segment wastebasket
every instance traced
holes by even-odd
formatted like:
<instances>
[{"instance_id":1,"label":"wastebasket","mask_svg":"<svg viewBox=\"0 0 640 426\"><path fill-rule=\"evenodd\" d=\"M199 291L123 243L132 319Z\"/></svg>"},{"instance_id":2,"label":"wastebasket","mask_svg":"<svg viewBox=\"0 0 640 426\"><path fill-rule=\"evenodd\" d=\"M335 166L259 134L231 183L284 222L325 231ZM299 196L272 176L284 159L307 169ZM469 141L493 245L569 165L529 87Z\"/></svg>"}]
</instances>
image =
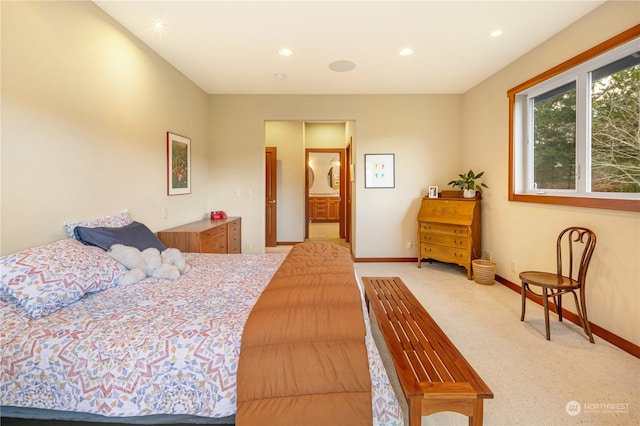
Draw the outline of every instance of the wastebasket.
<instances>
[{"instance_id":1,"label":"wastebasket","mask_svg":"<svg viewBox=\"0 0 640 426\"><path fill-rule=\"evenodd\" d=\"M472 261L472 265L474 280L476 283L486 285L491 285L494 283L496 267L496 263L492 261L481 259L476 259Z\"/></svg>"}]
</instances>

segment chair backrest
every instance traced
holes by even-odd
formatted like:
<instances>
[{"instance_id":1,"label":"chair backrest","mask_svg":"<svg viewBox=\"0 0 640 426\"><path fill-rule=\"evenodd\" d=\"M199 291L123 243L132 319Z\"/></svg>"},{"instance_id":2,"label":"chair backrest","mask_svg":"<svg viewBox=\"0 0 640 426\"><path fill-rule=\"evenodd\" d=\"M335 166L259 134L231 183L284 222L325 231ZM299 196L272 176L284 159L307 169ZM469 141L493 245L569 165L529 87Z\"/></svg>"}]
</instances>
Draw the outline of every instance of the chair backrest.
<instances>
[{"instance_id":1,"label":"chair backrest","mask_svg":"<svg viewBox=\"0 0 640 426\"><path fill-rule=\"evenodd\" d=\"M582 288L584 284L589 265L596 243L596 236L594 232L587 228L581 227L568 227L559 234L557 241L557 274L560 276L564 275L578 282ZM568 274L563 274L563 254L568 257Z\"/></svg>"}]
</instances>

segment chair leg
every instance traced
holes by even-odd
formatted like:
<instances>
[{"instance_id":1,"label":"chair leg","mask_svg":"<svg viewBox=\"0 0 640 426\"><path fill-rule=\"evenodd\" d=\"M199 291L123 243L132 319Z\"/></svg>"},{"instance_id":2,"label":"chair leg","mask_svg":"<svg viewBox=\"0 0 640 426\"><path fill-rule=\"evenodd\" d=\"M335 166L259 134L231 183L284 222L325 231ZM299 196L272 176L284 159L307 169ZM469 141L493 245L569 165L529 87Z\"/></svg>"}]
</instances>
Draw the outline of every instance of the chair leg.
<instances>
[{"instance_id":1,"label":"chair leg","mask_svg":"<svg viewBox=\"0 0 640 426\"><path fill-rule=\"evenodd\" d=\"M561 294L557 296L557 301L556 308L558 316L560 322L562 322L563 317L562 316L562 294Z\"/></svg>"},{"instance_id":2,"label":"chair leg","mask_svg":"<svg viewBox=\"0 0 640 426\"><path fill-rule=\"evenodd\" d=\"M546 339L546 340L550 340L550 333L549 316L548 297L549 299L548 290L546 287L543 287L543 302L545 319Z\"/></svg>"},{"instance_id":3,"label":"chair leg","mask_svg":"<svg viewBox=\"0 0 640 426\"><path fill-rule=\"evenodd\" d=\"M572 292L576 306L576 308L580 322L581 327L582 327L584 332L588 335L588 331L587 330L586 325L583 314L582 308L575 293L576 292Z\"/></svg>"},{"instance_id":4,"label":"chair leg","mask_svg":"<svg viewBox=\"0 0 640 426\"><path fill-rule=\"evenodd\" d=\"M524 282L522 282L521 293L522 304L521 311L521 321L524 321L525 316L526 302L526 294L527 284Z\"/></svg>"},{"instance_id":5,"label":"chair leg","mask_svg":"<svg viewBox=\"0 0 640 426\"><path fill-rule=\"evenodd\" d=\"M583 312L584 320L586 328L586 331L589 338L590 343L594 344L595 342L591 331L589 322L587 317L586 306L583 306L584 311Z\"/></svg>"},{"instance_id":6,"label":"chair leg","mask_svg":"<svg viewBox=\"0 0 640 426\"><path fill-rule=\"evenodd\" d=\"M575 293L576 292L572 292L575 300L577 310L582 327L584 331L587 335L589 339L590 343L595 343L592 334L588 320L584 295L581 290L581 295L582 303L579 305L578 299Z\"/></svg>"}]
</instances>

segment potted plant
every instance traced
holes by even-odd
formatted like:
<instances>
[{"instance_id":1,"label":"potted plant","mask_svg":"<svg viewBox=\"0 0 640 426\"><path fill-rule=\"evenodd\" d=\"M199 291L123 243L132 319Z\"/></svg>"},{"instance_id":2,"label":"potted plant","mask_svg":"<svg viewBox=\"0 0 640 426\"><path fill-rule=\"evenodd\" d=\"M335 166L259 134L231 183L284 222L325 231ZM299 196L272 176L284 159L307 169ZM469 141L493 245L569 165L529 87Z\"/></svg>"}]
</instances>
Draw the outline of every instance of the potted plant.
<instances>
[{"instance_id":1,"label":"potted plant","mask_svg":"<svg viewBox=\"0 0 640 426\"><path fill-rule=\"evenodd\" d=\"M447 184L462 189L464 198L475 198L476 194L476 191L481 193L483 188L488 188L488 186L482 182L476 184L476 180L483 178L484 172L476 174L471 169L465 174L459 174L459 179L453 180Z\"/></svg>"}]
</instances>

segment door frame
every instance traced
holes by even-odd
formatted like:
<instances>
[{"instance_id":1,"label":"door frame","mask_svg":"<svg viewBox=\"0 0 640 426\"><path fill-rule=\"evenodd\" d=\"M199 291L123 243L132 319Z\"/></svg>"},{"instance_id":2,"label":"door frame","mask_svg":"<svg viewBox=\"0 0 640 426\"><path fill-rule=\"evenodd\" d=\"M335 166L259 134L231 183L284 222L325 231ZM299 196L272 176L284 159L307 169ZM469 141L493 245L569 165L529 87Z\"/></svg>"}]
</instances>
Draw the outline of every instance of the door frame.
<instances>
[{"instance_id":1,"label":"door frame","mask_svg":"<svg viewBox=\"0 0 640 426\"><path fill-rule=\"evenodd\" d=\"M345 212L344 235L345 242L351 243L352 225L352 183L353 179L352 172L353 157L352 148L353 137L350 137L345 149Z\"/></svg>"}]
</instances>

